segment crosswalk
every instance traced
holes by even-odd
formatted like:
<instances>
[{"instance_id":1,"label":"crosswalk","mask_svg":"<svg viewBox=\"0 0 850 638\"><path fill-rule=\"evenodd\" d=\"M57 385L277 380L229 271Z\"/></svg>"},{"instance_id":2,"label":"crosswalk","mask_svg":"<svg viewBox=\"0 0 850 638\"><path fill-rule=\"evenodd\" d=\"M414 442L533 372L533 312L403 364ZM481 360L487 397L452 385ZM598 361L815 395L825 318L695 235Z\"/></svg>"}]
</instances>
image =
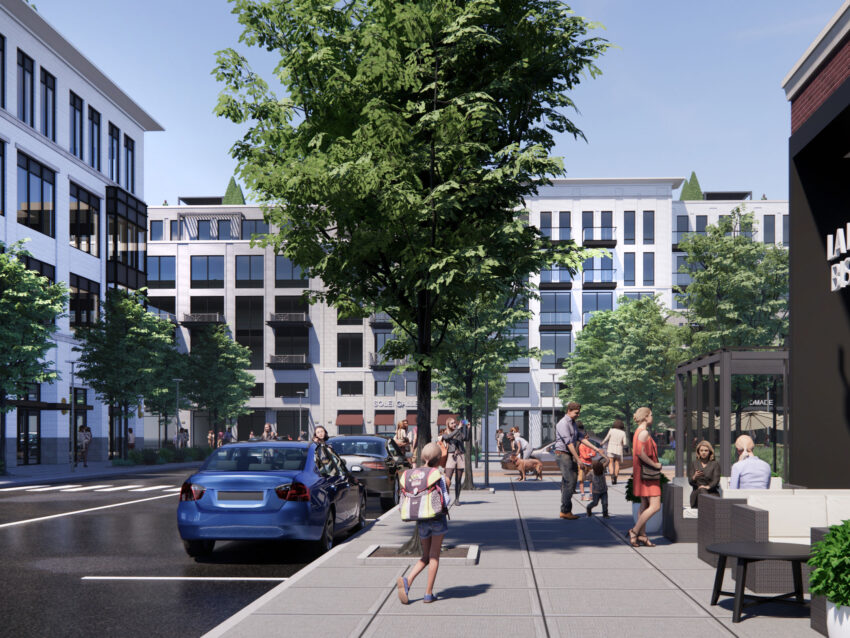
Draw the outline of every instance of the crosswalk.
<instances>
[{"instance_id":1,"label":"crosswalk","mask_svg":"<svg viewBox=\"0 0 850 638\"><path fill-rule=\"evenodd\" d=\"M161 484L146 486L142 484L113 485L109 484L93 484L89 485L77 484L57 484L55 485L34 485L0 488L0 493L9 492L27 493L32 492L39 493L48 492L67 493L90 492L103 492L107 493L118 492L127 492L138 493L151 492L178 493L182 487L171 484Z\"/></svg>"}]
</instances>

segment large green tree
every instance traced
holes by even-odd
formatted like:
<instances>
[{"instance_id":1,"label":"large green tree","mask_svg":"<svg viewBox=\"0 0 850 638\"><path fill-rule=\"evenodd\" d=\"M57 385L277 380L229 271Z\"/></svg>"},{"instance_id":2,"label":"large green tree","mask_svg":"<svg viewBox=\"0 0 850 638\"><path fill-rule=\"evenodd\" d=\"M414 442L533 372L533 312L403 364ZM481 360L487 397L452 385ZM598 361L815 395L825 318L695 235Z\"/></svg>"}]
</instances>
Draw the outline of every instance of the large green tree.
<instances>
[{"instance_id":1,"label":"large green tree","mask_svg":"<svg viewBox=\"0 0 850 638\"><path fill-rule=\"evenodd\" d=\"M568 92L584 77L598 74L594 61L608 45L586 34L590 25L558 0L413 0L356 0L321 4L310 0L236 0L234 11L244 28L241 40L279 54L277 73L288 94L278 99L235 50L220 51L216 76L225 85L216 112L249 128L233 149L242 179L278 230L267 241L325 286L312 296L334 306L358 305L368 312L385 311L405 333L418 373L418 418L421 444L430 440L430 388L434 353L440 348L450 325L465 313L465 301L479 294L500 296L520 277L556 260L577 266L568 247L554 248L522 220L523 199L563 170L560 160L549 156L556 133L582 134L566 114L573 104Z\"/></svg>"},{"instance_id":2,"label":"large green tree","mask_svg":"<svg viewBox=\"0 0 850 638\"><path fill-rule=\"evenodd\" d=\"M10 396L26 396L32 384L50 382L58 378L52 363L46 359L47 352L55 346L51 338L56 330L56 320L62 313L68 298L66 287L61 283L52 284L44 277L26 267L23 259L29 255L20 242L7 247L0 242L0 465L5 466L6 444L6 413L15 407L7 402Z\"/></svg>"},{"instance_id":3,"label":"large green tree","mask_svg":"<svg viewBox=\"0 0 850 638\"><path fill-rule=\"evenodd\" d=\"M187 397L201 410L207 410L211 421L211 428L217 434L222 423L233 419L248 412L247 405L256 382L254 376L246 370L250 365L250 349L235 342L224 325L207 326L192 337L192 348L188 358L187 373L184 385Z\"/></svg>"},{"instance_id":4,"label":"large green tree","mask_svg":"<svg viewBox=\"0 0 850 638\"><path fill-rule=\"evenodd\" d=\"M127 458L127 439L130 414L141 406L145 398L159 382L160 358L162 351L173 347L173 327L171 323L147 311L145 291L130 291L114 288L108 290L101 315L92 326L78 328L76 335L81 344L73 348L80 353L78 376L87 382L105 403L118 408L121 430L119 450L122 458Z\"/></svg>"},{"instance_id":5,"label":"large green tree","mask_svg":"<svg viewBox=\"0 0 850 638\"><path fill-rule=\"evenodd\" d=\"M668 312L658 297L646 297L629 302L624 296L615 310L595 313L577 336L574 351L565 363L566 375L563 379L564 387L559 396L565 401L576 401L582 404L582 419L589 429L597 431L610 426L614 418L620 418L630 425L634 411L639 407L646 406L664 414L668 412L673 400L675 367L682 357L678 328L669 322Z\"/></svg>"}]
</instances>

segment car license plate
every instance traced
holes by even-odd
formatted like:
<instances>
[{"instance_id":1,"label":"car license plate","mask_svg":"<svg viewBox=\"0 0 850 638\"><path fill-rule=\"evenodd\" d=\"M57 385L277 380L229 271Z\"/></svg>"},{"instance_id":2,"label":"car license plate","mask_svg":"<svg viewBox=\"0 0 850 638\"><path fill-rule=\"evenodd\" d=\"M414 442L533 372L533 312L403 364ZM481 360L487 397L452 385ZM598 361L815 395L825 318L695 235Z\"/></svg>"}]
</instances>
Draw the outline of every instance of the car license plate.
<instances>
[{"instance_id":1,"label":"car license plate","mask_svg":"<svg viewBox=\"0 0 850 638\"><path fill-rule=\"evenodd\" d=\"M218 492L218 501L262 501L265 493L261 491L226 491L224 492Z\"/></svg>"}]
</instances>

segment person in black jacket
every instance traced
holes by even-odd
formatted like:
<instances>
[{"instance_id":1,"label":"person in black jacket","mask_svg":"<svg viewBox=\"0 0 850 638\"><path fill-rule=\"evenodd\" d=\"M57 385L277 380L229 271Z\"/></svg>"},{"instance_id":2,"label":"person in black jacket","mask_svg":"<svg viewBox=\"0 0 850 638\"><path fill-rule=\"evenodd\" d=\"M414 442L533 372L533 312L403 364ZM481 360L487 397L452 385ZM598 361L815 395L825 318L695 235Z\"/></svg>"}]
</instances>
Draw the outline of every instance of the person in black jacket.
<instances>
[{"instance_id":1,"label":"person in black jacket","mask_svg":"<svg viewBox=\"0 0 850 638\"><path fill-rule=\"evenodd\" d=\"M689 482L693 488L690 497L690 505L693 509L698 507L698 498L700 494L717 494L721 471L719 464L714 459L714 452L713 447L708 441L704 440L697 445L696 452L697 458Z\"/></svg>"}]
</instances>

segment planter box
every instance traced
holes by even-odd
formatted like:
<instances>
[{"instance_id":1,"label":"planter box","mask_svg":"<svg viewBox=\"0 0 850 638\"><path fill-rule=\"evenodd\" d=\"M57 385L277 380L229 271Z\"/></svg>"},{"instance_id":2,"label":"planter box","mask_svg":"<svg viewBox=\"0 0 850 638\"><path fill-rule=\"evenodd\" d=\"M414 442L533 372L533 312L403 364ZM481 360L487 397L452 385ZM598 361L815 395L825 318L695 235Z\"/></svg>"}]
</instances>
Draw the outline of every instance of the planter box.
<instances>
[{"instance_id":1,"label":"planter box","mask_svg":"<svg viewBox=\"0 0 850 638\"><path fill-rule=\"evenodd\" d=\"M831 602L827 600L826 606L827 608L827 630L829 638L850 638L850 607L844 606L838 607Z\"/></svg>"},{"instance_id":2,"label":"planter box","mask_svg":"<svg viewBox=\"0 0 850 638\"><path fill-rule=\"evenodd\" d=\"M663 509L652 516L647 522L645 531L647 535L657 535L661 534L663 525ZM640 503L632 503L633 513L633 524L636 524L639 514Z\"/></svg>"}]
</instances>

